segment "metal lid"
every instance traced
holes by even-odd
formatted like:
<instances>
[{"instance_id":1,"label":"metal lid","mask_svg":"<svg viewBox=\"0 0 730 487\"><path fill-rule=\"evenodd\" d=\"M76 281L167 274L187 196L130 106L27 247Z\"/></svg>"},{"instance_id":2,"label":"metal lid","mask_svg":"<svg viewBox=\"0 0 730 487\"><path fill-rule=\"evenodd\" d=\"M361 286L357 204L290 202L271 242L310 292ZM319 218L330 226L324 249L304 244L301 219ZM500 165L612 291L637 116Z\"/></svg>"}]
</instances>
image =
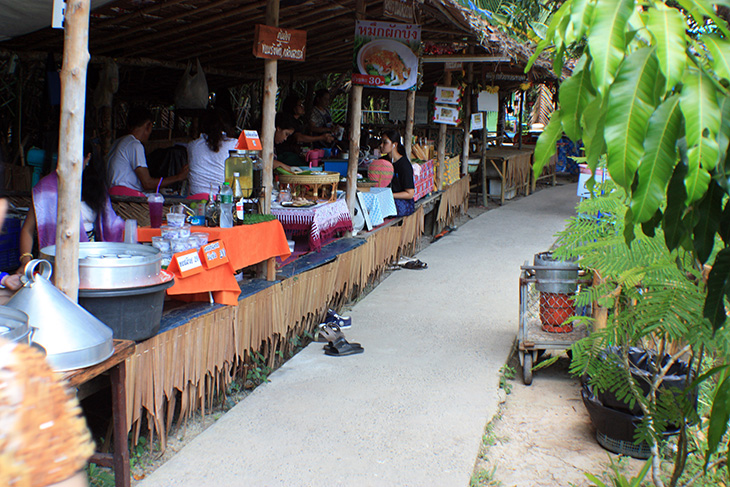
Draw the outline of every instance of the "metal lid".
<instances>
[{"instance_id":1,"label":"metal lid","mask_svg":"<svg viewBox=\"0 0 730 487\"><path fill-rule=\"evenodd\" d=\"M30 329L28 323L29 318L27 314L19 310L6 306L0 306L0 338L13 342L17 342L26 340Z\"/></svg>"}]
</instances>

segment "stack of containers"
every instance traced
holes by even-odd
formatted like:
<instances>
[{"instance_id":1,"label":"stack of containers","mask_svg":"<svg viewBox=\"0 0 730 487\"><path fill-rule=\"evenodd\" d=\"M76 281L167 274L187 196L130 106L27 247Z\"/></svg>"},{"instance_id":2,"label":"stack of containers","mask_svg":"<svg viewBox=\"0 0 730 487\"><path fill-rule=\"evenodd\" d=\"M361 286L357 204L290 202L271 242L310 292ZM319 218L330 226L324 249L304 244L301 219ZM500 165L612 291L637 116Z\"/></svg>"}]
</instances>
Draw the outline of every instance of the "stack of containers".
<instances>
[{"instance_id":1,"label":"stack of containers","mask_svg":"<svg viewBox=\"0 0 730 487\"><path fill-rule=\"evenodd\" d=\"M162 253L162 266L167 268L172 258L173 254L186 251L192 249L199 249L208 243L208 234L201 232L191 233L191 226L185 223L186 215L183 213L168 213L167 218L167 225L161 227L161 237L152 237L152 245Z\"/></svg>"}]
</instances>

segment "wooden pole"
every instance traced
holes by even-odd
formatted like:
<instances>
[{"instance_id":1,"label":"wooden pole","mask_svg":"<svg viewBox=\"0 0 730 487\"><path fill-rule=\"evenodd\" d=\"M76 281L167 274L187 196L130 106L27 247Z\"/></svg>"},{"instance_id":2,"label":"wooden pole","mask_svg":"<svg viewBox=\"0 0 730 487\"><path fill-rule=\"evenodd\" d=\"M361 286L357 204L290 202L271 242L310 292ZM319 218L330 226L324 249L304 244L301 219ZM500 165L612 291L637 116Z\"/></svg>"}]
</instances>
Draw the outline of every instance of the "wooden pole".
<instances>
[{"instance_id":1,"label":"wooden pole","mask_svg":"<svg viewBox=\"0 0 730 487\"><path fill-rule=\"evenodd\" d=\"M73 0L67 2L65 21L63 62L60 75L61 85L61 111L59 153L57 169L58 179L58 207L56 233L55 285L75 302L77 301L79 280L78 265L80 220L81 178L83 167L83 146L86 91L86 72L89 59L88 40L90 0Z\"/></svg>"},{"instance_id":2,"label":"wooden pole","mask_svg":"<svg viewBox=\"0 0 730 487\"><path fill-rule=\"evenodd\" d=\"M521 91L520 106L519 118L517 122L517 133L519 138L518 147L520 150L522 147L522 124L524 113L525 95L525 91Z\"/></svg>"},{"instance_id":3,"label":"wooden pole","mask_svg":"<svg viewBox=\"0 0 730 487\"><path fill-rule=\"evenodd\" d=\"M351 215L354 214L354 210L357 188L357 171L359 160L362 108L362 100L363 86L353 84L351 88L349 112L350 131L349 132L349 154L346 193L346 201ZM366 8L365 0L356 0L356 19L361 20L365 18ZM352 236L349 231L347 236Z\"/></svg>"},{"instance_id":4,"label":"wooden pole","mask_svg":"<svg viewBox=\"0 0 730 487\"><path fill-rule=\"evenodd\" d=\"M445 152L447 128L447 124L440 124L439 129L438 137L437 154L438 168L436 176L436 187L439 191L443 189L443 175L445 167ZM444 82L445 86L451 86L451 74L450 70L445 72Z\"/></svg>"},{"instance_id":5,"label":"wooden pole","mask_svg":"<svg viewBox=\"0 0 730 487\"><path fill-rule=\"evenodd\" d=\"M467 63L467 77L464 96L465 115L464 118L464 139L462 151L462 156L461 175L463 176L468 173L468 162L470 151L470 143L471 135L470 126L472 110L472 96L473 72L473 63Z\"/></svg>"},{"instance_id":6,"label":"wooden pole","mask_svg":"<svg viewBox=\"0 0 730 487\"><path fill-rule=\"evenodd\" d=\"M273 186L273 167L276 106L276 98L278 89L277 80L277 60L264 59L264 88L262 104L262 150L263 168L262 181L264 188L264 213L268 215L271 211L271 194ZM272 26L278 26L279 18L279 0L268 0L266 12L266 24ZM266 276L269 281L275 279L275 259L268 259L267 263Z\"/></svg>"},{"instance_id":7,"label":"wooden pole","mask_svg":"<svg viewBox=\"0 0 730 487\"><path fill-rule=\"evenodd\" d=\"M411 151L414 127L415 109L415 104L416 94L415 90L409 90L407 93L407 106L406 121L404 139L403 141L406 155L411 159Z\"/></svg>"}]
</instances>

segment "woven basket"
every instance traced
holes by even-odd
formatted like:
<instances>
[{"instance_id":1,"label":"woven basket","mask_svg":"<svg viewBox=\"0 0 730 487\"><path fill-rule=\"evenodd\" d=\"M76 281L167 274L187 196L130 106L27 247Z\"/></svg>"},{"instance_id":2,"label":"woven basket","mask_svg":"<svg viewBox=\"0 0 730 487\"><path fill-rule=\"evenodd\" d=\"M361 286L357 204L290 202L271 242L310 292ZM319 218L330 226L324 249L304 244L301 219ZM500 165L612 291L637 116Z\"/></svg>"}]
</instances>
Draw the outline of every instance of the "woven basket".
<instances>
[{"instance_id":1,"label":"woven basket","mask_svg":"<svg viewBox=\"0 0 730 487\"><path fill-rule=\"evenodd\" d=\"M309 174L305 175L299 174L282 174L278 176L280 184L289 184L292 188L292 196L297 196L315 200L326 199L332 202L336 200L336 189L340 178L340 174L336 172L323 171L315 174Z\"/></svg>"}]
</instances>

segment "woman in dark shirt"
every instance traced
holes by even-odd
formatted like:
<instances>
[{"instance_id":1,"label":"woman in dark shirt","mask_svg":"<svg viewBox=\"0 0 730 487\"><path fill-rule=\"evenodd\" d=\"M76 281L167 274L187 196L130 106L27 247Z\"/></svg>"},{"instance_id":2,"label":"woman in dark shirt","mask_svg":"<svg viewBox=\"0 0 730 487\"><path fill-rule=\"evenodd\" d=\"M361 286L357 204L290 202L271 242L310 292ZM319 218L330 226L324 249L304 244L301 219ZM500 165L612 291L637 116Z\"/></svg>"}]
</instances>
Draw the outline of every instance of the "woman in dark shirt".
<instances>
[{"instance_id":1,"label":"woman in dark shirt","mask_svg":"<svg viewBox=\"0 0 730 487\"><path fill-rule=\"evenodd\" d=\"M393 129L390 129L383 132L381 138L380 149L381 153L389 156L393 165L394 173L390 186L392 190L399 216L404 216L413 213L414 209L414 199L415 189L413 168L407 156L398 131Z\"/></svg>"}]
</instances>

